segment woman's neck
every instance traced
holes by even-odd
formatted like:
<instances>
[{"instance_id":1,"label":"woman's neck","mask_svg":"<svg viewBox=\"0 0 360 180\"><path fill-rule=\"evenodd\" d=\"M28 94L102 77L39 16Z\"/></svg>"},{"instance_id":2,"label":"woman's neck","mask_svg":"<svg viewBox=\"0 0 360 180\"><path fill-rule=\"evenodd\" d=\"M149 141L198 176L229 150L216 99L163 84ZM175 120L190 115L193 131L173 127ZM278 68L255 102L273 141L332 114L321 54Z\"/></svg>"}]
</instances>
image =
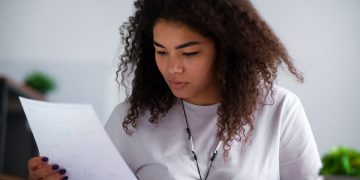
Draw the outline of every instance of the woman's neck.
<instances>
[{"instance_id":1,"label":"woman's neck","mask_svg":"<svg viewBox=\"0 0 360 180\"><path fill-rule=\"evenodd\" d=\"M191 104L203 106L212 105L220 102L220 96L218 92L215 92L201 96L186 98L182 99L185 101Z\"/></svg>"},{"instance_id":2,"label":"woman's neck","mask_svg":"<svg viewBox=\"0 0 360 180\"><path fill-rule=\"evenodd\" d=\"M182 99L185 101L191 104L203 106L213 105L214 104L219 103L220 100L218 99Z\"/></svg>"}]
</instances>

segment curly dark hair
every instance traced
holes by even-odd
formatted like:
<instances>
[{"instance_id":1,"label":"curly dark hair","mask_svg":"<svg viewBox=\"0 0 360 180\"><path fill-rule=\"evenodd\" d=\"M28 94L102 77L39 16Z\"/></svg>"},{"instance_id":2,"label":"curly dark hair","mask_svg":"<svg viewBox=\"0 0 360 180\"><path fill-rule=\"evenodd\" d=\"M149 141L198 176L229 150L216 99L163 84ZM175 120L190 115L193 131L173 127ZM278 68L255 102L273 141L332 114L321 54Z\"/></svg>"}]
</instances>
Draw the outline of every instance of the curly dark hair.
<instances>
[{"instance_id":1,"label":"curly dark hair","mask_svg":"<svg viewBox=\"0 0 360 180\"><path fill-rule=\"evenodd\" d=\"M202 35L213 40L216 48L216 77L220 85L220 105L217 112L218 116L217 127L218 125L217 138L225 143L223 147L226 155L231 148L231 144L233 140L246 143L254 128L254 120L252 115L260 101L264 91L272 97L274 80L276 80L279 67L283 62L298 81L303 82L303 76L295 67L292 60L284 46L260 16L249 0L135 0L134 5L134 14L120 28L120 33L122 37L122 42L125 46L116 75L117 82L127 87L132 81L132 91L127 100L130 105L128 113L123 122L123 127L129 135L136 127L137 118L148 109L151 114L149 122L157 124L161 118L165 116L177 99L172 93L157 67L155 59L155 50L153 46L153 27L158 20L164 20L179 23L188 27ZM249 132L245 133L245 126L250 126ZM121 74L121 83L118 79Z\"/></svg>"}]
</instances>

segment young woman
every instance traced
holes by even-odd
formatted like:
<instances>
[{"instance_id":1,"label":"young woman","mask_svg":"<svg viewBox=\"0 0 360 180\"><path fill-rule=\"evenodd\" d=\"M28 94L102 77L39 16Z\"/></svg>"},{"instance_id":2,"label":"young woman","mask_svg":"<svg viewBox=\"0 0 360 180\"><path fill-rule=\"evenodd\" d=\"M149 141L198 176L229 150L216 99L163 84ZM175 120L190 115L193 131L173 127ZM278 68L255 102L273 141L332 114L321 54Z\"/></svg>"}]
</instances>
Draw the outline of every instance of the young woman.
<instances>
[{"instance_id":1,"label":"young woman","mask_svg":"<svg viewBox=\"0 0 360 180\"><path fill-rule=\"evenodd\" d=\"M261 18L248 0L135 0L135 14L121 28L125 50L122 56L117 75L122 77L121 83L128 86L127 81L132 77L132 91L127 100L116 107L106 125L107 132L123 157L140 180L155 179L203 180L208 179L216 180L245 179L249 180L274 179L317 179L321 163L315 141L305 113L298 97L289 91L274 84L277 76L278 67L282 62L299 81L303 80L302 75L298 72L284 47L268 26ZM67 177L59 174L53 165L42 161L47 159L43 157L34 157L29 162L30 179L57 179Z\"/></svg>"}]
</instances>

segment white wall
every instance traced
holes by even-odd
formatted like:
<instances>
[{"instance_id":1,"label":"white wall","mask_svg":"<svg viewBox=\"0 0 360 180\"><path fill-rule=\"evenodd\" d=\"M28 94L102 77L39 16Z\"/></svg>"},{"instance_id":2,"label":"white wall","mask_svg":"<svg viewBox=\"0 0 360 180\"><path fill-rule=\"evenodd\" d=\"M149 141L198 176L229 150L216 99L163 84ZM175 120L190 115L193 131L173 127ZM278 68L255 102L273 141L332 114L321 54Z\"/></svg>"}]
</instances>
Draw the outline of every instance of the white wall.
<instances>
[{"instance_id":1,"label":"white wall","mask_svg":"<svg viewBox=\"0 0 360 180\"><path fill-rule=\"evenodd\" d=\"M119 41L118 28L131 12L132 1L68 0L33 0L29 1L13 0L0 0L0 74L5 74L19 81L32 69L39 69L45 71L57 79L59 84L59 89L48 96L51 101L92 103L104 122L115 104L124 98L123 94L118 95L114 78L114 70L119 47ZM334 145L339 144L347 145L360 149L359 132L360 122L358 112L360 105L360 72L356 69L360 66L357 54L360 50L360 0L301 0L296 1L278 0L254 0L254 3L264 17L283 41L299 67L305 74L305 84L296 84L286 73L280 76L279 84L292 90L300 97L307 112L321 155Z\"/></svg>"},{"instance_id":2,"label":"white wall","mask_svg":"<svg viewBox=\"0 0 360 180\"><path fill-rule=\"evenodd\" d=\"M108 63L113 59L119 44L118 28L121 24L131 12L131 1L123 1L109 0L105 1L97 0L78 0L74 1L68 0L32 0L28 1L18 0L0 0L0 36L1 40L0 49L0 57L5 60L26 61L39 61L43 62L56 61L79 61L85 63L92 61Z\"/></svg>"},{"instance_id":3,"label":"white wall","mask_svg":"<svg viewBox=\"0 0 360 180\"><path fill-rule=\"evenodd\" d=\"M20 82L28 73L34 70L40 70L52 76L57 82L59 88L48 96L48 100L53 101L88 103L93 104L101 119L105 122L114 105L123 99L123 95L118 96L112 89L116 89L114 69L119 51L120 38L118 29L122 23L132 12L132 1L100 0L78 0L74 1L68 0L33 0L29 1L15 0L0 0L0 74L4 74Z\"/></svg>"}]
</instances>

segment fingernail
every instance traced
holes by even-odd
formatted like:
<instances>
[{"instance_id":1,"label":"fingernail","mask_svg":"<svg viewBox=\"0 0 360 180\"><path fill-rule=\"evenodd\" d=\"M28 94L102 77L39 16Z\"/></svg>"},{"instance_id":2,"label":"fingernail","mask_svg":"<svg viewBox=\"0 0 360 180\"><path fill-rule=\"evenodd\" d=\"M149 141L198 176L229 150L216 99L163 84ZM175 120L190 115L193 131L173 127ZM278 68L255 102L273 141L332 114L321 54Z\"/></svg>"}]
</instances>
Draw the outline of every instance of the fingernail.
<instances>
[{"instance_id":1,"label":"fingernail","mask_svg":"<svg viewBox=\"0 0 360 180\"><path fill-rule=\"evenodd\" d=\"M64 169L62 169L58 172L62 175L66 173L66 170Z\"/></svg>"},{"instance_id":2,"label":"fingernail","mask_svg":"<svg viewBox=\"0 0 360 180\"><path fill-rule=\"evenodd\" d=\"M61 179L63 180L67 180L68 178L68 176L66 176Z\"/></svg>"},{"instance_id":3,"label":"fingernail","mask_svg":"<svg viewBox=\"0 0 360 180\"><path fill-rule=\"evenodd\" d=\"M42 160L43 162L47 162L49 159L47 157L43 157Z\"/></svg>"},{"instance_id":4,"label":"fingernail","mask_svg":"<svg viewBox=\"0 0 360 180\"><path fill-rule=\"evenodd\" d=\"M55 170L59 169L59 166L58 165L54 165L53 164L52 169Z\"/></svg>"}]
</instances>

